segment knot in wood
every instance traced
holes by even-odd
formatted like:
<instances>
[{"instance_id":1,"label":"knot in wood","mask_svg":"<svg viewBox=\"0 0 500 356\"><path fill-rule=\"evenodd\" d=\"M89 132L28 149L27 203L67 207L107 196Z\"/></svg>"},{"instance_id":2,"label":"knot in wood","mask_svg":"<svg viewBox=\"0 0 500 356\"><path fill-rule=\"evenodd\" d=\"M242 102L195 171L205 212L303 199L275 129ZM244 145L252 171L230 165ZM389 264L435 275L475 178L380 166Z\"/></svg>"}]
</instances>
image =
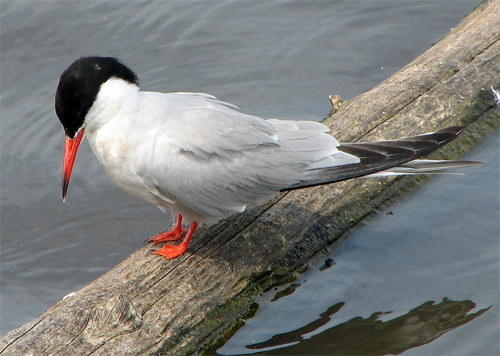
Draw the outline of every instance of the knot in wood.
<instances>
[{"instance_id":1,"label":"knot in wood","mask_svg":"<svg viewBox=\"0 0 500 356\"><path fill-rule=\"evenodd\" d=\"M89 340L97 343L103 339L108 339L122 334L131 332L139 328L142 324L142 319L138 314L134 306L129 298L122 294L118 294L95 305L92 311L87 325L84 332Z\"/></svg>"}]
</instances>

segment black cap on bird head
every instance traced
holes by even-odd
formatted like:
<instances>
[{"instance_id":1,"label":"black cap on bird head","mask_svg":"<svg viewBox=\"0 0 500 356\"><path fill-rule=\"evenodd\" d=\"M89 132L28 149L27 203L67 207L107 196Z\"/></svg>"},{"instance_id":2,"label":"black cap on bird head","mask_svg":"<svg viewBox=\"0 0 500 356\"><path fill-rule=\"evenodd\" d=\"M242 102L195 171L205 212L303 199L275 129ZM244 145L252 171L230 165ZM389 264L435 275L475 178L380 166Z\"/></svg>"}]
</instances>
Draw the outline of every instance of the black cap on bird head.
<instances>
[{"instance_id":1,"label":"black cap on bird head","mask_svg":"<svg viewBox=\"0 0 500 356\"><path fill-rule=\"evenodd\" d=\"M55 109L58 117L64 128L67 137L74 138L78 132L84 125L85 118L88 112L97 96L101 85L109 79L113 77L119 78L134 84L139 85L138 79L135 73L117 59L112 57L101 57L93 56L91 57L81 57L71 64L62 74L57 89L55 97Z\"/></svg>"}]
</instances>

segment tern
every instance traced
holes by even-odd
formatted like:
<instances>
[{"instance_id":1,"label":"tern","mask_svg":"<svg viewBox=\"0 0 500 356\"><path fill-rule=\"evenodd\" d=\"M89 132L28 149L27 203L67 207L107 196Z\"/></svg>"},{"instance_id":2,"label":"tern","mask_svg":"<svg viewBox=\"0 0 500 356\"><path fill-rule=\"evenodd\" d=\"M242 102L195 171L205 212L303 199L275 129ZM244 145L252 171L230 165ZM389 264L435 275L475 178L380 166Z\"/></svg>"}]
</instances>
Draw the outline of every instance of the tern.
<instances>
[{"instance_id":1,"label":"tern","mask_svg":"<svg viewBox=\"0 0 500 356\"><path fill-rule=\"evenodd\" d=\"M62 194L64 202L79 145L85 135L94 154L109 178L120 188L159 207L163 211L170 210L175 223L171 231L163 232L149 239L154 244L183 239L180 244L166 244L154 253L171 260L183 254L199 224L212 223L270 200L280 192L330 183L357 177L365 176L397 167L405 174L407 170L418 169L420 158L456 138L465 129L461 126L450 127L431 133L389 141L340 144L320 122L265 119L240 112L237 107L208 94L183 92L167 93L140 91L138 76L117 58L92 56L79 58L62 73L55 96L55 111L65 130L65 141L62 174ZM430 160L420 160L420 166L433 166ZM183 228L183 221L189 223L188 231Z\"/></svg>"}]
</instances>

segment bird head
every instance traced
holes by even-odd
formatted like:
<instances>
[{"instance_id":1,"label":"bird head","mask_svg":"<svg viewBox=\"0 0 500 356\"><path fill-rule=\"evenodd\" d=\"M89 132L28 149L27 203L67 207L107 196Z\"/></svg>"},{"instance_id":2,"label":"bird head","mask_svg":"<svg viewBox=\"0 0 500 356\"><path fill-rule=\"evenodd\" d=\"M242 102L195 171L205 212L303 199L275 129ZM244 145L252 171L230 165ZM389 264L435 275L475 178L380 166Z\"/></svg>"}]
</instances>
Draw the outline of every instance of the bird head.
<instances>
[{"instance_id":1,"label":"bird head","mask_svg":"<svg viewBox=\"0 0 500 356\"><path fill-rule=\"evenodd\" d=\"M97 57L81 57L71 64L62 74L56 91L55 100L55 111L65 131L65 144L63 161L62 184L62 196L64 201L71 176L78 149L85 132L86 120L87 115L98 95L101 85L111 78L119 78L134 84L138 85L138 79L135 73L117 59L112 57Z\"/></svg>"}]
</instances>

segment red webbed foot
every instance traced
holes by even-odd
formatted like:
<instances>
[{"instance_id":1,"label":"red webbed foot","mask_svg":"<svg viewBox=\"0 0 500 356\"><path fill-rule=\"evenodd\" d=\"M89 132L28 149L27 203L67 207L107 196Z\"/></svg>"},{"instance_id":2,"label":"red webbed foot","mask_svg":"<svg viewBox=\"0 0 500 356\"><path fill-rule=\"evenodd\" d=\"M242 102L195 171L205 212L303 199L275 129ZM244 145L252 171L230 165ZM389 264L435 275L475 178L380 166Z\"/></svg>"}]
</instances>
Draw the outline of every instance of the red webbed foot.
<instances>
[{"instance_id":1,"label":"red webbed foot","mask_svg":"<svg viewBox=\"0 0 500 356\"><path fill-rule=\"evenodd\" d=\"M154 252L154 254L162 256L166 259L168 260L170 259L174 259L180 256L186 252L187 248L187 246L183 246L182 244L178 245L165 245L160 249Z\"/></svg>"},{"instance_id":2,"label":"red webbed foot","mask_svg":"<svg viewBox=\"0 0 500 356\"><path fill-rule=\"evenodd\" d=\"M149 242L151 242L156 245L157 244L162 242L171 241L176 241L180 239L186 232L187 231L182 228L182 215L178 214L176 222L173 228L169 231L163 232L147 240Z\"/></svg>"},{"instance_id":3,"label":"red webbed foot","mask_svg":"<svg viewBox=\"0 0 500 356\"><path fill-rule=\"evenodd\" d=\"M190 226L185 238L179 245L165 245L160 249L153 253L162 256L166 259L173 259L178 257L185 253L187 249L192 236L197 227L197 223L193 222Z\"/></svg>"}]
</instances>

